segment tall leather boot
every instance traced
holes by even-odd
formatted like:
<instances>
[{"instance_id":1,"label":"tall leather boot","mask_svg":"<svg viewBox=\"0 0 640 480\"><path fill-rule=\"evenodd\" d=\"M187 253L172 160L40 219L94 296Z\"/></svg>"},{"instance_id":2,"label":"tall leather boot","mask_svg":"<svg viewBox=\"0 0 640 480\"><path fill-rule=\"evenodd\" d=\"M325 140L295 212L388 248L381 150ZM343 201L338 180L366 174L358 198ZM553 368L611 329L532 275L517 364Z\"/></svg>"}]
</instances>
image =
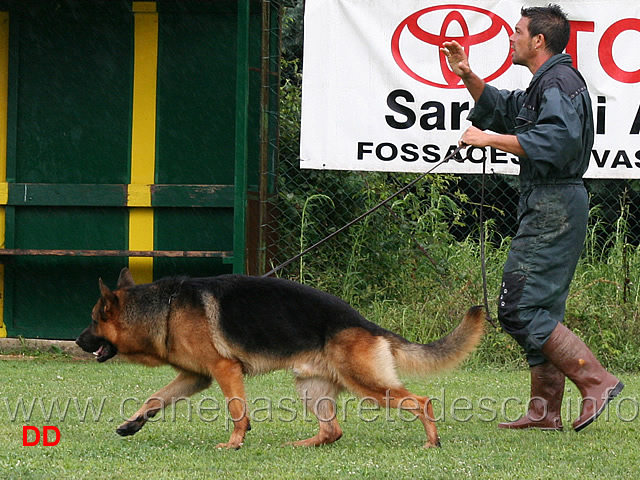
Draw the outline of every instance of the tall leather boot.
<instances>
[{"instance_id":1,"label":"tall leather boot","mask_svg":"<svg viewBox=\"0 0 640 480\"><path fill-rule=\"evenodd\" d=\"M531 395L527 413L517 421L497 424L499 428L510 429L523 429L536 428L544 430L562 430L561 409L565 383L565 375L548 361L530 368L531 380Z\"/></svg>"},{"instance_id":2,"label":"tall leather boot","mask_svg":"<svg viewBox=\"0 0 640 480\"><path fill-rule=\"evenodd\" d=\"M623 390L624 384L606 370L595 357L587 345L566 327L562 324L558 324L545 344L542 349L543 354L577 386L582 396L582 409L579 418L573 422L573 429L579 431L592 423L602 413L609 402Z\"/></svg>"}]
</instances>

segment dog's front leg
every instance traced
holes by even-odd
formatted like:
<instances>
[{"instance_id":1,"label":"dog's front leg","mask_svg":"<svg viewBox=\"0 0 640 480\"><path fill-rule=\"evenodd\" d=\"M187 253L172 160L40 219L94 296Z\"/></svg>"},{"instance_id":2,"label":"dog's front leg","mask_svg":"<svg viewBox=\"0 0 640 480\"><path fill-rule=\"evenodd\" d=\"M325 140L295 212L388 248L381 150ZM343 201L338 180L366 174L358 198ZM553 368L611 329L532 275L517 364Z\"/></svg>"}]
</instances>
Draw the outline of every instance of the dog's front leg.
<instances>
[{"instance_id":1,"label":"dog's front leg","mask_svg":"<svg viewBox=\"0 0 640 480\"><path fill-rule=\"evenodd\" d=\"M180 399L189 397L207 388L211 383L211 379L191 372L181 371L175 379L167 385L147 399L141 408L130 418L118 427L116 431L119 435L124 436L132 435L139 431L144 425L148 419L154 417L158 412L171 405Z\"/></svg>"}]
</instances>

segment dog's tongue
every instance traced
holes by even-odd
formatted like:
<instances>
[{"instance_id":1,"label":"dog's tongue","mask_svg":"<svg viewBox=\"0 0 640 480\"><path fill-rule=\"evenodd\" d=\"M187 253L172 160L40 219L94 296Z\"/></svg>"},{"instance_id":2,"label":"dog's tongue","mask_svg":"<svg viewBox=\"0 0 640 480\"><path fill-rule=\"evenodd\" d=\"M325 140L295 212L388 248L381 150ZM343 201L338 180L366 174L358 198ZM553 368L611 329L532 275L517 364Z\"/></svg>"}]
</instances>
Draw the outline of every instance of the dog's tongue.
<instances>
[{"instance_id":1,"label":"dog's tongue","mask_svg":"<svg viewBox=\"0 0 640 480\"><path fill-rule=\"evenodd\" d=\"M104 345L101 345L99 349L92 354L97 357L98 357L104 353Z\"/></svg>"}]
</instances>

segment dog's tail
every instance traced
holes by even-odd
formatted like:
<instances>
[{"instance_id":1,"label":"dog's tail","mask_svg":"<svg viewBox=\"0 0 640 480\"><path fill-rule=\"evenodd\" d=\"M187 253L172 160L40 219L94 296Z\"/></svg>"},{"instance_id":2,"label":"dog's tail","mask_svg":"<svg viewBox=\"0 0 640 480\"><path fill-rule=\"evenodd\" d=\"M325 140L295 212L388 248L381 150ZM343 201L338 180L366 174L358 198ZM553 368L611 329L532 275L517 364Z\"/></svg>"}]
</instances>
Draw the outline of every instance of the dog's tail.
<instances>
[{"instance_id":1,"label":"dog's tail","mask_svg":"<svg viewBox=\"0 0 640 480\"><path fill-rule=\"evenodd\" d=\"M424 375L454 368L460 364L475 348L479 343L484 332L485 316L484 309L480 306L476 306L469 309L460 324L449 334L431 343L423 345L409 342L399 336L390 341L398 370L402 373L413 375Z\"/></svg>"}]
</instances>

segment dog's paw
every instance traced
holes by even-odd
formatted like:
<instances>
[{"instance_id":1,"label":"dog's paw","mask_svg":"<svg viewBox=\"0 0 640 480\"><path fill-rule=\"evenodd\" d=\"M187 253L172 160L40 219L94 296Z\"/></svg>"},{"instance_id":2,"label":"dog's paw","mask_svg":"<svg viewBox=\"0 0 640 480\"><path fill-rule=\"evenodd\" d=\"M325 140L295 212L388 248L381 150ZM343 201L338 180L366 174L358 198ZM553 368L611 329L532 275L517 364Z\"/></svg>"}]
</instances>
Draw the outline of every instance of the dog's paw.
<instances>
[{"instance_id":1,"label":"dog's paw","mask_svg":"<svg viewBox=\"0 0 640 480\"><path fill-rule=\"evenodd\" d=\"M217 449L232 449L236 450L240 449L243 445L243 442L238 442L240 443L234 442L230 442L226 443L221 443L216 446Z\"/></svg>"},{"instance_id":2,"label":"dog's paw","mask_svg":"<svg viewBox=\"0 0 640 480\"><path fill-rule=\"evenodd\" d=\"M129 436L133 435L139 431L145 423L143 419L137 419L135 420L130 420L122 424L116 429L116 433L121 436Z\"/></svg>"}]
</instances>

